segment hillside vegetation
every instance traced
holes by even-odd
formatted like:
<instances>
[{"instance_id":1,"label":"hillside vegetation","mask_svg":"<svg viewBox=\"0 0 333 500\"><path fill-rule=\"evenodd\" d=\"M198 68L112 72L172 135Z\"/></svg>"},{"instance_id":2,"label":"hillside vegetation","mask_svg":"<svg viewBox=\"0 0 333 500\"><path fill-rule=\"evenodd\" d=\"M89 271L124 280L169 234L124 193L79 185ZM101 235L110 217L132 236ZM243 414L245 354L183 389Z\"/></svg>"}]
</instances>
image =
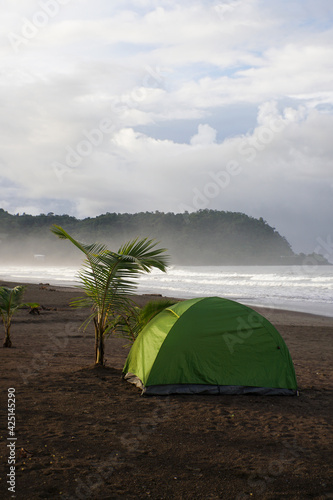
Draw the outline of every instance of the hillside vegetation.
<instances>
[{"instance_id":1,"label":"hillside vegetation","mask_svg":"<svg viewBox=\"0 0 333 500\"><path fill-rule=\"evenodd\" d=\"M302 264L305 254L296 255L287 240L261 218L257 220L242 213L208 210L201 210L197 212L181 214L154 212L144 212L133 214L107 213L93 218L77 219L68 215L42 214L35 216L24 214L12 215L0 208L0 256L3 263L25 259L26 264L43 258L45 263L66 264L79 260L77 253L71 246L57 240L50 231L50 226L57 223L76 238L86 242L100 241L107 244L110 249L117 250L122 243L134 237L147 237L157 239L161 245L168 249L173 264L186 265L241 265ZM327 263L323 258L316 256L316 263Z\"/></svg>"}]
</instances>

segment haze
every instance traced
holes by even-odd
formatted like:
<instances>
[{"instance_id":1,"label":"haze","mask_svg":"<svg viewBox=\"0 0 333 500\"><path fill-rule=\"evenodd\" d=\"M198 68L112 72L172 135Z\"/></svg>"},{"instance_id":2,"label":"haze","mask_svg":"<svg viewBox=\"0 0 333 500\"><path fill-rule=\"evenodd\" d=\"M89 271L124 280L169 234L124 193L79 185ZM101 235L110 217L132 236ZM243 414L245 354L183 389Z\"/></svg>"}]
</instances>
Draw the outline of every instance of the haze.
<instances>
[{"instance_id":1,"label":"haze","mask_svg":"<svg viewBox=\"0 0 333 500\"><path fill-rule=\"evenodd\" d=\"M1 26L0 145L0 206L11 213L65 213L81 218L108 212L168 211L175 212L193 211L204 208L242 212L254 217L262 217L288 239L295 252L319 252L332 260L333 128L333 10L331 0L291 0L169 1L139 0L117 1L59 0L21 1L5 0L0 5Z\"/></svg>"}]
</instances>

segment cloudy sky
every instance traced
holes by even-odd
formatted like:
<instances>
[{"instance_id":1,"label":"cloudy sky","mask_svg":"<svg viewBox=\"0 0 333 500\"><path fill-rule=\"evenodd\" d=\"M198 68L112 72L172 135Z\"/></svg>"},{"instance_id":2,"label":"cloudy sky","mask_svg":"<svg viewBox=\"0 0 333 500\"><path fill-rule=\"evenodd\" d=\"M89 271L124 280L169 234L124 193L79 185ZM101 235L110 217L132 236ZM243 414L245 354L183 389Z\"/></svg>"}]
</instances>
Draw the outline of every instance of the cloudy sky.
<instances>
[{"instance_id":1,"label":"cloudy sky","mask_svg":"<svg viewBox=\"0 0 333 500\"><path fill-rule=\"evenodd\" d=\"M0 206L11 213L66 213L81 218L108 212L164 211L181 212L207 208L242 212L255 217L262 217L288 239L295 251L316 252L333 256L333 163L333 5L331 0L114 0L0 0L0 69Z\"/></svg>"}]
</instances>

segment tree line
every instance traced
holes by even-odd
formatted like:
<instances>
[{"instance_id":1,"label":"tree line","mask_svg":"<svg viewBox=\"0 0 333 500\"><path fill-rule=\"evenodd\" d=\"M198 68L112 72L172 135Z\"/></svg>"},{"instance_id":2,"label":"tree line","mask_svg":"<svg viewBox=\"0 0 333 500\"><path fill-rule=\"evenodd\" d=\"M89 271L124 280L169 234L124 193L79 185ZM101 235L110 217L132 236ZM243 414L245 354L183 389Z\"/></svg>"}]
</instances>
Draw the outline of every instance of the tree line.
<instances>
[{"instance_id":1,"label":"tree line","mask_svg":"<svg viewBox=\"0 0 333 500\"><path fill-rule=\"evenodd\" d=\"M79 219L66 214L58 215L51 213L34 216L26 214L11 214L0 208L0 253L2 261L18 259L24 256L32 259L44 256L47 261L58 263L77 259L76 253L54 241L50 229L53 224L59 225L82 241L99 241L115 249L129 239L146 237L159 241L162 246L168 249L172 264L185 265L256 265L301 264L305 254L298 255L294 253L289 242L262 218L257 219L240 212L219 211L206 209L191 213L142 212L133 214L125 213L106 213L98 216ZM327 263L324 258L316 256L316 263Z\"/></svg>"}]
</instances>

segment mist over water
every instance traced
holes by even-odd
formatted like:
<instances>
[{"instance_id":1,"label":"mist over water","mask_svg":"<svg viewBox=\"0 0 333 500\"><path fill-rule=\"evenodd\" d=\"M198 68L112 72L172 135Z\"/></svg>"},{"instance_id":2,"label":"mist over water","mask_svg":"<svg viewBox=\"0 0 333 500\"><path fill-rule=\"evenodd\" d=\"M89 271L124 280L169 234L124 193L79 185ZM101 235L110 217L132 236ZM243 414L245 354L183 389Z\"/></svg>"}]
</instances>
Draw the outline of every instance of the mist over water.
<instances>
[{"instance_id":1,"label":"mist over water","mask_svg":"<svg viewBox=\"0 0 333 500\"><path fill-rule=\"evenodd\" d=\"M181 298L187 298L203 296L219 296L235 300L248 305L259 305L324 315L333 317L333 266L171 266L166 274L154 269L152 273L143 275L138 281L138 293L157 294ZM42 259L32 266L22 265L0 266L0 280L25 283L48 283L54 286L73 286L79 284L77 275L82 263L69 266L45 265Z\"/></svg>"},{"instance_id":2,"label":"mist over water","mask_svg":"<svg viewBox=\"0 0 333 500\"><path fill-rule=\"evenodd\" d=\"M37 284L42 283L48 283L54 286L69 286L67 287L77 286L79 283L77 276L80 266L44 266L42 260L38 264L32 265L26 265L18 266L14 265L0 266L0 281L16 282Z\"/></svg>"},{"instance_id":3,"label":"mist over water","mask_svg":"<svg viewBox=\"0 0 333 500\"><path fill-rule=\"evenodd\" d=\"M19 233L15 237L9 238L0 238L0 255L2 264L2 268L7 267L20 269L26 267L42 266L46 267L58 266L60 267L75 266L79 267L83 261L83 257L72 244L62 241L51 234L47 237L41 238L34 236L30 237Z\"/></svg>"}]
</instances>

